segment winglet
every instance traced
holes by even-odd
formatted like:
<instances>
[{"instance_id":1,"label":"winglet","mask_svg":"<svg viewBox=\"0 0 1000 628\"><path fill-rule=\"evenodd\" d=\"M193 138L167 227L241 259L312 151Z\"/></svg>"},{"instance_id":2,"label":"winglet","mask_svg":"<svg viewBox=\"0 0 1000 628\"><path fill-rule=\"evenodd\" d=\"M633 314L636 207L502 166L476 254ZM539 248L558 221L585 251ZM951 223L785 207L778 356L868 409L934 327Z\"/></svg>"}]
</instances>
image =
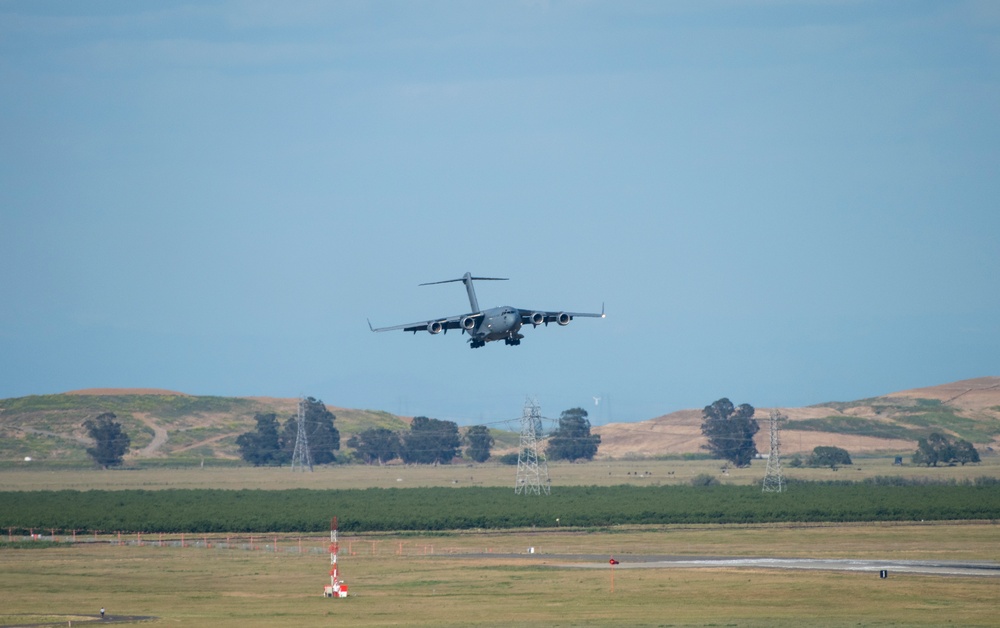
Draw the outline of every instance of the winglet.
<instances>
[{"instance_id":1,"label":"winglet","mask_svg":"<svg viewBox=\"0 0 1000 628\"><path fill-rule=\"evenodd\" d=\"M366 319L368 323L370 329L373 333L375 331L373 327L370 322L370 319Z\"/></svg>"},{"instance_id":2,"label":"winglet","mask_svg":"<svg viewBox=\"0 0 1000 628\"><path fill-rule=\"evenodd\" d=\"M602 319L606 317L605 312L605 304L606 303L602 302L602 306L601 317Z\"/></svg>"}]
</instances>

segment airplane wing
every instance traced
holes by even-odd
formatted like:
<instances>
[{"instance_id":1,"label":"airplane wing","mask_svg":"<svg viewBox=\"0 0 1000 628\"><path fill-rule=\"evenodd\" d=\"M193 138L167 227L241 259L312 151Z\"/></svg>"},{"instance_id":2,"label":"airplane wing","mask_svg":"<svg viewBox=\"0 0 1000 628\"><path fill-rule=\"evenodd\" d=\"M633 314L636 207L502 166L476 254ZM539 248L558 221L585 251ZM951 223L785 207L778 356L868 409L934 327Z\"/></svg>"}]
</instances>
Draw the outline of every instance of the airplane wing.
<instances>
[{"instance_id":1,"label":"airplane wing","mask_svg":"<svg viewBox=\"0 0 1000 628\"><path fill-rule=\"evenodd\" d=\"M474 327L476 322L482 317L482 313L474 314L469 314L459 315L387 327L376 328L372 327L371 322L367 321L372 332L380 332L400 330L413 332L424 331L435 334L452 329L470 329Z\"/></svg>"},{"instance_id":2,"label":"airplane wing","mask_svg":"<svg viewBox=\"0 0 1000 628\"><path fill-rule=\"evenodd\" d=\"M553 322L563 325L568 324L574 317L594 317L605 318L604 304L600 313L588 313L557 311L547 311L523 309L518 309L523 324L529 324L536 326Z\"/></svg>"}]
</instances>

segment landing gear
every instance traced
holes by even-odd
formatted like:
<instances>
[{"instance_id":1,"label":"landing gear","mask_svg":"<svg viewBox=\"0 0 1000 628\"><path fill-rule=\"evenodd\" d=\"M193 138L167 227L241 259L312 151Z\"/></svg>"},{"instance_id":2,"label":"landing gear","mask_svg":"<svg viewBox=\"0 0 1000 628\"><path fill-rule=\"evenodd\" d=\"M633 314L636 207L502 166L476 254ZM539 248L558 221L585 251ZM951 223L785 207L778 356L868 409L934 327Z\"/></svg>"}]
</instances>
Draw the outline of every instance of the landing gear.
<instances>
[{"instance_id":1,"label":"landing gear","mask_svg":"<svg viewBox=\"0 0 1000 628\"><path fill-rule=\"evenodd\" d=\"M509 346L515 346L520 345L521 339L524 336L517 334L505 338L505 344Z\"/></svg>"},{"instance_id":2,"label":"landing gear","mask_svg":"<svg viewBox=\"0 0 1000 628\"><path fill-rule=\"evenodd\" d=\"M485 346L485 341L477 339L472 339L469 341L471 349L479 348Z\"/></svg>"}]
</instances>

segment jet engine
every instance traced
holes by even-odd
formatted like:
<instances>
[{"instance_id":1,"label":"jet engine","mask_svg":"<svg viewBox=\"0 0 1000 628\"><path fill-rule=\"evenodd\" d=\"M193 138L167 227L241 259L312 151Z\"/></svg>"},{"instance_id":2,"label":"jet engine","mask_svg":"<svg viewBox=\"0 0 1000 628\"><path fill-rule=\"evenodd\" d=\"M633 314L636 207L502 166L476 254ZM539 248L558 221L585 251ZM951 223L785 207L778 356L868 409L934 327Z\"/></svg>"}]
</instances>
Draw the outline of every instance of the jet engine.
<instances>
[{"instance_id":1,"label":"jet engine","mask_svg":"<svg viewBox=\"0 0 1000 628\"><path fill-rule=\"evenodd\" d=\"M476 318L473 316L467 316L462 318L460 322L461 327L466 330L472 330L475 326L476 322Z\"/></svg>"},{"instance_id":2,"label":"jet engine","mask_svg":"<svg viewBox=\"0 0 1000 628\"><path fill-rule=\"evenodd\" d=\"M439 334L443 329L443 325L437 321L433 321L427 324L427 331L432 334Z\"/></svg>"},{"instance_id":3,"label":"jet engine","mask_svg":"<svg viewBox=\"0 0 1000 628\"><path fill-rule=\"evenodd\" d=\"M537 327L539 325L545 323L545 314L541 312L535 312L531 314L530 319L531 324Z\"/></svg>"},{"instance_id":4,"label":"jet engine","mask_svg":"<svg viewBox=\"0 0 1000 628\"><path fill-rule=\"evenodd\" d=\"M568 313L562 312L557 315L556 320L559 325L563 326L568 325L572 318Z\"/></svg>"}]
</instances>

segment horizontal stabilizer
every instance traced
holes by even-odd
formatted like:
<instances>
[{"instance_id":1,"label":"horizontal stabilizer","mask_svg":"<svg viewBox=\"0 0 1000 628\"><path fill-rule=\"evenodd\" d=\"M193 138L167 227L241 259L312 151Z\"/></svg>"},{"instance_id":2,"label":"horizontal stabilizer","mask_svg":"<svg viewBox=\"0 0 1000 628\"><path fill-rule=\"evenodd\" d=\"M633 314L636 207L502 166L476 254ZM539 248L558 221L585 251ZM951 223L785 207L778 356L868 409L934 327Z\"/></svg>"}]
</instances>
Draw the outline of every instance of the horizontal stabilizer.
<instances>
[{"instance_id":1,"label":"horizontal stabilizer","mask_svg":"<svg viewBox=\"0 0 1000 628\"><path fill-rule=\"evenodd\" d=\"M465 277L456 279L433 282L421 283L420 286L432 285L455 282L463 282L467 280L509 280L509 278L501 278L479 277Z\"/></svg>"}]
</instances>

